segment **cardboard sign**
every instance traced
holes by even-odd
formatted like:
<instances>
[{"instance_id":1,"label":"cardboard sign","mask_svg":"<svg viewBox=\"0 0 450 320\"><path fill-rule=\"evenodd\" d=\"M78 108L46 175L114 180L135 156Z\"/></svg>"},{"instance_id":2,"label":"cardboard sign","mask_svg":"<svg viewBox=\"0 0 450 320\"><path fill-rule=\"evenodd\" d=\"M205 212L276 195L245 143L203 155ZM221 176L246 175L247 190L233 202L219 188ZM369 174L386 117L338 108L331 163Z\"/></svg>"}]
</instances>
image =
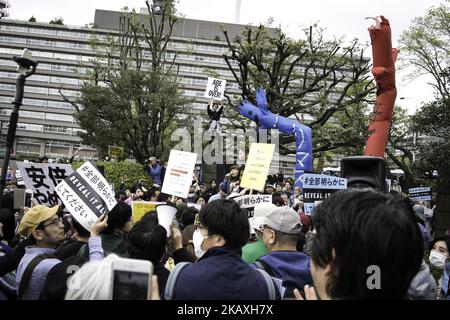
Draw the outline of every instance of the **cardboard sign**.
<instances>
[{"instance_id":1,"label":"cardboard sign","mask_svg":"<svg viewBox=\"0 0 450 320\"><path fill-rule=\"evenodd\" d=\"M300 177L303 183L303 187L302 191L303 195L304 209L305 214L312 215L315 207L321 203L325 199L330 197L333 192L347 188L347 179L338 177L318 174L304 174Z\"/></svg>"},{"instance_id":2,"label":"cardboard sign","mask_svg":"<svg viewBox=\"0 0 450 320\"><path fill-rule=\"evenodd\" d=\"M108 149L108 155L112 158L114 158L119 159L123 157L124 148L123 147L109 146Z\"/></svg>"},{"instance_id":3,"label":"cardboard sign","mask_svg":"<svg viewBox=\"0 0 450 320\"><path fill-rule=\"evenodd\" d=\"M73 171L72 167L68 164L34 163L16 162L17 167L20 171L20 174L27 189L31 189L33 191L35 202L50 207L57 205L62 204L55 189L58 184L74 172Z\"/></svg>"},{"instance_id":4,"label":"cardboard sign","mask_svg":"<svg viewBox=\"0 0 450 320\"><path fill-rule=\"evenodd\" d=\"M90 231L92 223L96 221L101 214L106 214L112 210L117 203L114 196L114 192L110 187L106 179L101 174L96 167L89 162L85 162L84 164L63 181L56 186L56 191L66 207L75 219L85 228Z\"/></svg>"},{"instance_id":5,"label":"cardboard sign","mask_svg":"<svg viewBox=\"0 0 450 320\"><path fill-rule=\"evenodd\" d=\"M410 200L415 201L430 201L432 198L432 192L430 187L420 187L416 188L410 188L409 191L409 196Z\"/></svg>"},{"instance_id":6,"label":"cardboard sign","mask_svg":"<svg viewBox=\"0 0 450 320\"><path fill-rule=\"evenodd\" d=\"M257 204L264 203L272 203L272 195L258 194L254 195L245 195L234 198L233 199L234 201L238 203L240 207L244 209L251 208L255 207Z\"/></svg>"},{"instance_id":7,"label":"cardboard sign","mask_svg":"<svg viewBox=\"0 0 450 320\"><path fill-rule=\"evenodd\" d=\"M223 99L224 89L225 91L226 80L219 79L208 77L208 80L205 93L204 96L207 98L211 98L214 100L221 100Z\"/></svg>"},{"instance_id":8,"label":"cardboard sign","mask_svg":"<svg viewBox=\"0 0 450 320\"><path fill-rule=\"evenodd\" d=\"M138 201L133 201L131 205L132 209L132 215L134 224L135 223L140 220L141 220L143 216L147 213L151 211L156 211L155 207L159 204L164 204L164 202L158 202Z\"/></svg>"},{"instance_id":9,"label":"cardboard sign","mask_svg":"<svg viewBox=\"0 0 450 320\"><path fill-rule=\"evenodd\" d=\"M176 150L171 150L161 192L183 198L187 198L192 181L193 173L197 157L197 153L193 153Z\"/></svg>"},{"instance_id":10,"label":"cardboard sign","mask_svg":"<svg viewBox=\"0 0 450 320\"><path fill-rule=\"evenodd\" d=\"M269 170L271 162L275 147L275 144L252 143L250 147L249 155L246 163L242 179L240 185L244 188L248 188L260 191L264 191L265 184Z\"/></svg>"}]
</instances>

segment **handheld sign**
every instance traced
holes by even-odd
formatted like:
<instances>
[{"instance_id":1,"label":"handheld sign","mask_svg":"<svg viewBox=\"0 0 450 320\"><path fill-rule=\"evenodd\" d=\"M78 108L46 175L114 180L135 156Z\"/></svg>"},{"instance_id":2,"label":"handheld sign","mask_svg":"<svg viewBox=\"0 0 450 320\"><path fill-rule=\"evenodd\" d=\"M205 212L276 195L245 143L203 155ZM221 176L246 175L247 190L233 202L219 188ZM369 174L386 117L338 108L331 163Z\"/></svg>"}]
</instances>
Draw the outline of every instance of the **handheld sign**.
<instances>
[{"instance_id":1,"label":"handheld sign","mask_svg":"<svg viewBox=\"0 0 450 320\"><path fill-rule=\"evenodd\" d=\"M246 163L240 186L244 188L248 188L260 191L262 192L264 189L271 162L275 147L275 144L252 143L250 147L249 155Z\"/></svg>"},{"instance_id":2,"label":"handheld sign","mask_svg":"<svg viewBox=\"0 0 450 320\"><path fill-rule=\"evenodd\" d=\"M204 97L208 98L212 98L214 100L221 100L223 99L224 89L225 91L226 80L219 79L208 77L208 80Z\"/></svg>"},{"instance_id":3,"label":"handheld sign","mask_svg":"<svg viewBox=\"0 0 450 320\"><path fill-rule=\"evenodd\" d=\"M32 163L19 162L15 164L20 171L20 175L26 188L32 190L34 194L34 198L37 203L47 206L54 206L62 203L55 190L56 186L74 172L72 168L69 164ZM19 176L18 171L15 175Z\"/></svg>"},{"instance_id":4,"label":"handheld sign","mask_svg":"<svg viewBox=\"0 0 450 320\"><path fill-rule=\"evenodd\" d=\"M132 212L133 222L135 223L140 220L141 220L143 216L147 213L151 211L156 211L156 206L160 204L164 204L164 202L158 202L138 201L133 201L131 206L132 208Z\"/></svg>"},{"instance_id":5,"label":"handheld sign","mask_svg":"<svg viewBox=\"0 0 450 320\"><path fill-rule=\"evenodd\" d=\"M123 157L123 153L124 149L123 147L109 146L108 149L108 155L112 158L114 158L119 159Z\"/></svg>"},{"instance_id":6,"label":"handheld sign","mask_svg":"<svg viewBox=\"0 0 450 320\"><path fill-rule=\"evenodd\" d=\"M86 162L67 178L59 183L56 187L56 192L74 218L85 228L90 231L92 223L96 221L100 215L108 213L112 210L117 203L115 199L114 194L105 178L101 174L93 164Z\"/></svg>"},{"instance_id":7,"label":"handheld sign","mask_svg":"<svg viewBox=\"0 0 450 320\"><path fill-rule=\"evenodd\" d=\"M258 194L254 195L245 195L234 198L232 199L239 204L240 208L246 209L255 207L257 204L264 203L272 203L272 195L261 194Z\"/></svg>"},{"instance_id":8,"label":"handheld sign","mask_svg":"<svg viewBox=\"0 0 450 320\"><path fill-rule=\"evenodd\" d=\"M176 150L171 150L169 158L165 176L164 181L161 192L183 198L187 198L188 196L189 188L192 183L192 177L197 157L197 153L192 153Z\"/></svg>"},{"instance_id":9,"label":"handheld sign","mask_svg":"<svg viewBox=\"0 0 450 320\"><path fill-rule=\"evenodd\" d=\"M410 200L415 201L421 201L421 200L425 201L429 201L432 199L431 188L429 187L419 187L417 188L410 188L409 191L409 196Z\"/></svg>"},{"instance_id":10,"label":"handheld sign","mask_svg":"<svg viewBox=\"0 0 450 320\"><path fill-rule=\"evenodd\" d=\"M301 177L303 184L303 194L304 210L305 214L309 215L313 214L314 207L325 199L330 197L333 192L347 188L347 179L343 178L325 175L317 174L308 174L304 173Z\"/></svg>"}]
</instances>

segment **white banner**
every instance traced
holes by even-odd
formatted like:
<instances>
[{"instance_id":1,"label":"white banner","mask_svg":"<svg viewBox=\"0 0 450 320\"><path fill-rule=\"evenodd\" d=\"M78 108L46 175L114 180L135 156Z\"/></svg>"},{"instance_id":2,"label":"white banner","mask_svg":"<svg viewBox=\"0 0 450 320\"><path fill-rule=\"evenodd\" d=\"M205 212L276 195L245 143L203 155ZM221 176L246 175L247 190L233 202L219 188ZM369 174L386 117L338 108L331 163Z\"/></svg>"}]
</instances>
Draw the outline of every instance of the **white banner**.
<instances>
[{"instance_id":1,"label":"white banner","mask_svg":"<svg viewBox=\"0 0 450 320\"><path fill-rule=\"evenodd\" d=\"M192 184L193 177L193 173L197 157L197 153L193 153L176 150L171 150L161 192L183 198L187 198L189 190L189 188Z\"/></svg>"},{"instance_id":2,"label":"white banner","mask_svg":"<svg viewBox=\"0 0 450 320\"><path fill-rule=\"evenodd\" d=\"M62 203L55 190L56 186L74 172L70 164L35 163L17 162L16 164L18 169L20 170L20 174L16 172L16 176L20 175L27 189L31 189L33 192L35 201L39 204L51 207Z\"/></svg>"}]
</instances>

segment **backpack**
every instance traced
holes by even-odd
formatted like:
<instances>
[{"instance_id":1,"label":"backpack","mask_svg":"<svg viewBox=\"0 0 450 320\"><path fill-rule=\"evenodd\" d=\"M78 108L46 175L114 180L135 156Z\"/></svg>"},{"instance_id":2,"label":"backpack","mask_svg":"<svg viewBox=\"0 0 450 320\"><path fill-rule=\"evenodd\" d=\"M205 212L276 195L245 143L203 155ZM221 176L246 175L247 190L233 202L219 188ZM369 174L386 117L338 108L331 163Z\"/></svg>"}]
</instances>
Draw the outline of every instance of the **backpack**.
<instances>
[{"instance_id":1,"label":"backpack","mask_svg":"<svg viewBox=\"0 0 450 320\"><path fill-rule=\"evenodd\" d=\"M177 264L176 263L175 267L170 274L168 279L166 285L164 292L164 300L173 300L175 286L178 279L179 275L183 269L187 266L191 264L191 262L181 262ZM276 300L278 296L277 297L277 292L275 284L272 280L271 276L268 273L261 269L256 269L263 277L268 289L269 293L269 300Z\"/></svg>"},{"instance_id":2,"label":"backpack","mask_svg":"<svg viewBox=\"0 0 450 320\"><path fill-rule=\"evenodd\" d=\"M266 274L270 276L277 289L277 298L283 300L296 300L294 292L295 289L298 289L301 295L305 298L304 291L304 287L307 283L301 280L299 280L290 276L286 276L282 278L278 278L273 275L272 268L266 263L258 259L254 263L258 270L264 270Z\"/></svg>"}]
</instances>

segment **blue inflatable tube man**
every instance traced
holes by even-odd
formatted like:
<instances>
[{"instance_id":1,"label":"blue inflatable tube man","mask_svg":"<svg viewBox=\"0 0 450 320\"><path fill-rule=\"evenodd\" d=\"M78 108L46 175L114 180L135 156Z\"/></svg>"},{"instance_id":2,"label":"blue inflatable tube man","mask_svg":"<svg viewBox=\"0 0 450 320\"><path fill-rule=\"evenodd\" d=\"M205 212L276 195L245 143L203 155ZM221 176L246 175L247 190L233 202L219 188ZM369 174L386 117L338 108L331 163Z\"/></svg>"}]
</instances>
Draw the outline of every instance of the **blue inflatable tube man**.
<instances>
[{"instance_id":1,"label":"blue inflatable tube man","mask_svg":"<svg viewBox=\"0 0 450 320\"><path fill-rule=\"evenodd\" d=\"M312 171L312 132L311 128L291 119L274 114L268 110L266 95L264 89L258 88L256 94L257 107L246 100L239 105L239 113L247 118L256 122L259 128L264 129L277 129L286 134L294 135L296 142L296 158L295 181L294 186L298 186L303 187L300 178L304 171Z\"/></svg>"}]
</instances>

